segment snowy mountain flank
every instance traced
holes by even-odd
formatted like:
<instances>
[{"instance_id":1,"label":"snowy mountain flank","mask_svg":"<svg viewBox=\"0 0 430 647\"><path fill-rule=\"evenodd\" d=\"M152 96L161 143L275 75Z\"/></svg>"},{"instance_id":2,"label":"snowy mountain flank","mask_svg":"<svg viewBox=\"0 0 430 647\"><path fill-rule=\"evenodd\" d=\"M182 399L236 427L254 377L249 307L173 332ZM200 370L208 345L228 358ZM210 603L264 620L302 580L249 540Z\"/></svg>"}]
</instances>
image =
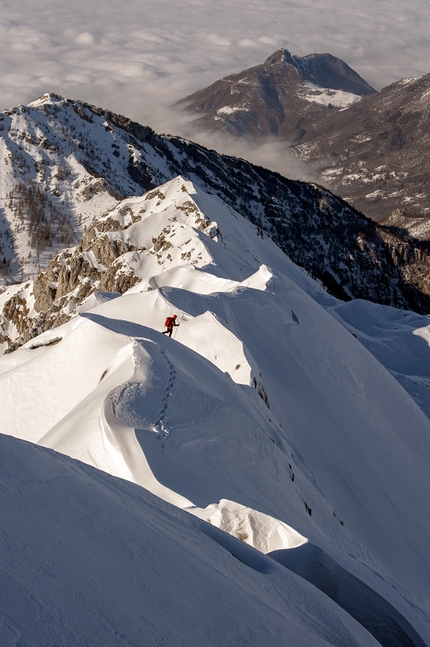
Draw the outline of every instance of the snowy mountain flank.
<instances>
[{"instance_id":1,"label":"snowy mountain flank","mask_svg":"<svg viewBox=\"0 0 430 647\"><path fill-rule=\"evenodd\" d=\"M36 280L10 286L0 296L3 312L13 303L20 317L3 321L13 351L0 356L2 547L0 556L3 579L0 632L2 646L64 645L103 646L193 645L414 646L430 645L430 517L428 513L430 442L430 324L427 316L363 300L340 301L295 264L261 228L197 182L178 176L141 195L114 200L106 213L93 217L79 246L61 251ZM178 324L171 338L162 334L165 318L176 312ZM18 322L31 321L31 334L25 343Z\"/></svg>"},{"instance_id":2,"label":"snowy mountain flank","mask_svg":"<svg viewBox=\"0 0 430 647\"><path fill-rule=\"evenodd\" d=\"M322 187L292 180L242 160L220 154L179 138L158 135L148 128L105 110L50 94L45 95L28 106L19 106L0 115L0 176L2 203L0 222L0 261L3 286L35 280L34 305L38 320L27 320L27 296L14 288L4 297L0 341L9 345L24 342L59 318L44 314L51 305L59 311L63 308L62 296L78 287L76 264L69 277L55 278L55 254L80 243L80 263L89 263L95 278L127 250L126 219L122 216L108 217L111 212L120 213L122 201L132 195L139 196L180 175L194 182L200 188L215 195L258 227L261 235L269 235L290 258L324 283L331 293L343 299L361 298L422 313L430 311L430 288L428 280L430 258L426 243L411 238L406 231L390 225L377 225ZM130 285L121 282L97 289L126 290ZM89 276L81 294L87 294L94 278ZM92 244L92 234L104 242ZM133 211L133 218L141 217Z\"/></svg>"},{"instance_id":3,"label":"snowy mountain flank","mask_svg":"<svg viewBox=\"0 0 430 647\"><path fill-rule=\"evenodd\" d=\"M430 239L430 210L429 177L430 73L423 77L400 80L372 95L365 97L337 115L329 115L292 148L295 153L308 162L321 173L322 181L354 206L381 223L390 224L408 231L413 237L425 240Z\"/></svg>"},{"instance_id":4,"label":"snowy mountain flank","mask_svg":"<svg viewBox=\"0 0 430 647\"><path fill-rule=\"evenodd\" d=\"M195 125L205 130L221 132L237 137L251 137L257 140L267 136L280 138L290 145L290 150L318 174L323 184L377 222L385 222L409 232L411 236L424 240L430 237L429 153L430 109L429 105L430 76L400 80L377 92L344 62L328 54L313 54L303 57L294 56L287 50L279 50L261 64L220 80L182 100L177 106L195 115Z\"/></svg>"}]
</instances>

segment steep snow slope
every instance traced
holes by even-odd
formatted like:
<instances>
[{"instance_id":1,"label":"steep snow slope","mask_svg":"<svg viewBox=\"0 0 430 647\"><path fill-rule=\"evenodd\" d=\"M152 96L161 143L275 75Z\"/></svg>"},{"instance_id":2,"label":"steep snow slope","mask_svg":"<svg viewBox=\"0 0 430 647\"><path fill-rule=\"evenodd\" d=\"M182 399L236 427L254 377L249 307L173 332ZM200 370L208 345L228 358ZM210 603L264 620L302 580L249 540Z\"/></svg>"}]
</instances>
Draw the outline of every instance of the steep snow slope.
<instances>
[{"instance_id":1,"label":"steep snow slope","mask_svg":"<svg viewBox=\"0 0 430 647\"><path fill-rule=\"evenodd\" d=\"M329 307L329 312L345 325L350 332L383 364L413 398L426 415L430 418L430 318L421 316L411 311L405 311L360 300L347 303L339 302Z\"/></svg>"},{"instance_id":2,"label":"steep snow slope","mask_svg":"<svg viewBox=\"0 0 430 647\"><path fill-rule=\"evenodd\" d=\"M0 401L3 432L37 442L136 483L264 551L295 549L306 542L326 554L325 563L334 563L334 579L357 583L369 605L381 597L400 634L410 642L393 642L391 629L384 633L383 605L368 627L382 645L430 644L429 587L430 579L428 497L429 493L430 421L387 370L325 308L341 307L250 223L222 205L221 201L178 179L159 189L162 198L125 232L137 250L134 274L141 280L123 295L94 305L95 293L80 305L81 314L0 359ZM141 241L155 237L156 221L165 233L154 262ZM161 334L166 315L176 311L180 324L172 340ZM307 553L312 572L315 551ZM182 210L184 197L191 206ZM345 596L335 601L344 605ZM352 644L341 640L332 644Z\"/></svg>"},{"instance_id":3,"label":"steep snow slope","mask_svg":"<svg viewBox=\"0 0 430 647\"><path fill-rule=\"evenodd\" d=\"M2 579L2 604L0 610L0 640L2 647L41 647L46 645L93 647L165 646L210 647L222 645L271 645L376 647L379 643L342 609L314 587L274 561L210 525L167 504L143 489L46 450L5 436L0 436L0 502L2 513L0 564Z\"/></svg>"}]
</instances>

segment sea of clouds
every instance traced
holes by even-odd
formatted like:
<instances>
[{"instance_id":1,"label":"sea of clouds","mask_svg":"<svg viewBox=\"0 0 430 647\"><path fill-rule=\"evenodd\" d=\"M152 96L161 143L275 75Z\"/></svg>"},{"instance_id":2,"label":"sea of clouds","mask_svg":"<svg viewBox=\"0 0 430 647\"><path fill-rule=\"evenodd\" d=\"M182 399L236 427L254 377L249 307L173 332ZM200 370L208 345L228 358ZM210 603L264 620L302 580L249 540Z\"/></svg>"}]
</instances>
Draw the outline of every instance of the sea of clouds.
<instances>
[{"instance_id":1,"label":"sea of clouds","mask_svg":"<svg viewBox=\"0 0 430 647\"><path fill-rule=\"evenodd\" d=\"M430 3L425 0L313 0L90 0L0 0L0 39L1 109L29 102L46 92L55 92L72 99L81 99L126 115L161 132L191 137L189 118L170 108L174 102L224 76L262 62L278 48L285 47L297 55L328 52L341 58L377 89L400 78L418 77L430 72L429 47ZM284 149L278 145L262 151L264 164L279 169L279 159L285 165ZM238 150L219 139L212 144L229 152L249 156L245 143ZM296 167L295 174L300 174L302 167Z\"/></svg>"}]
</instances>

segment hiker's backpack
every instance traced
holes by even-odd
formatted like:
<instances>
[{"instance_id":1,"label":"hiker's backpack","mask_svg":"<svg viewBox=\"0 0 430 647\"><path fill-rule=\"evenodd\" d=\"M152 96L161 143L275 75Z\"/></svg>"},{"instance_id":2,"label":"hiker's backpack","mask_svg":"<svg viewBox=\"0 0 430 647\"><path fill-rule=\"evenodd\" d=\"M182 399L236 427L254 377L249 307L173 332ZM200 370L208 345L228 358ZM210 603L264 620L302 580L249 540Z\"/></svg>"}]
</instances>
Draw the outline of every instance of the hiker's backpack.
<instances>
[{"instance_id":1,"label":"hiker's backpack","mask_svg":"<svg viewBox=\"0 0 430 647\"><path fill-rule=\"evenodd\" d=\"M168 328L174 324L174 322L173 318L169 316L169 317L166 318L165 325Z\"/></svg>"}]
</instances>

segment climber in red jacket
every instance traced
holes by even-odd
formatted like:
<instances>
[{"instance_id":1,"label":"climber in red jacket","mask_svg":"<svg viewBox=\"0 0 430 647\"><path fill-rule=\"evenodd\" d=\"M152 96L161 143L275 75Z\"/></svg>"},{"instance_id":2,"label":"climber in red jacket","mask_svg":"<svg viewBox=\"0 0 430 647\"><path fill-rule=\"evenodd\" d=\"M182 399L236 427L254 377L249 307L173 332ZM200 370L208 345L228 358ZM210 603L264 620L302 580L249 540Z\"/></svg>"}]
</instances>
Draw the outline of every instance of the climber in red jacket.
<instances>
[{"instance_id":1,"label":"climber in red jacket","mask_svg":"<svg viewBox=\"0 0 430 647\"><path fill-rule=\"evenodd\" d=\"M165 325L167 329L162 333L164 334L168 334L170 338L172 336L173 328L177 327L181 324L177 323L176 322L177 316L175 313L174 315L170 317L170 316L166 318Z\"/></svg>"}]
</instances>

